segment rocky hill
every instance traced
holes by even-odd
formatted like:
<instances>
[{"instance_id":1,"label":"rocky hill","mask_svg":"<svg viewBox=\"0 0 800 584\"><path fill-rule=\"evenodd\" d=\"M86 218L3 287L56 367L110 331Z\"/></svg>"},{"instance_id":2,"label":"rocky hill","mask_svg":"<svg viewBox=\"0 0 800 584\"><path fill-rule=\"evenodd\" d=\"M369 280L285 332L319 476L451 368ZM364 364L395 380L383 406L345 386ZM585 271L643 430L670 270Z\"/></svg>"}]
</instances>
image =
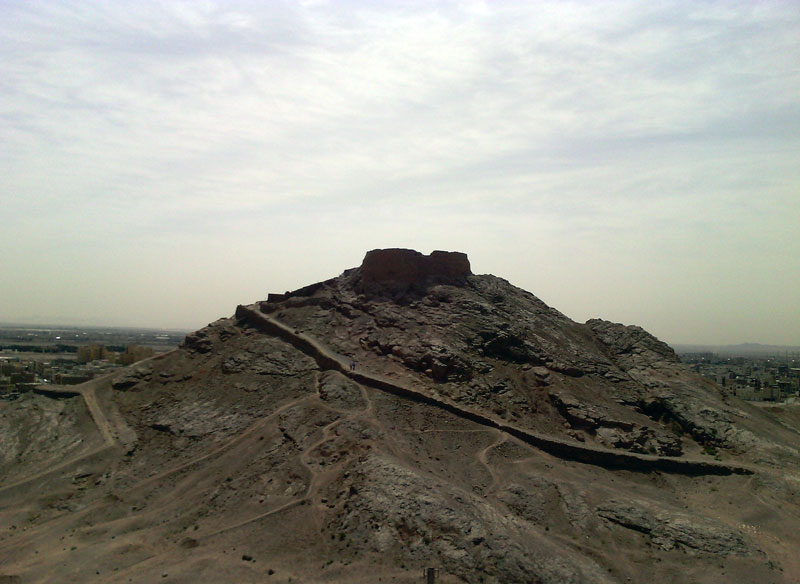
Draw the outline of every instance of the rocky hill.
<instances>
[{"instance_id":1,"label":"rocky hill","mask_svg":"<svg viewBox=\"0 0 800 584\"><path fill-rule=\"evenodd\" d=\"M439 252L426 256L410 250L374 250L356 267L338 277L235 309L236 313L188 336L181 348L108 377L66 390L52 388L0 405L0 582L420 582L423 568L437 568L439 582L557 583L698 582L800 582L799 429L796 413L774 412L738 401L682 366L672 349L640 328L595 319L581 325L498 277L472 274L466 254Z\"/></svg>"}]
</instances>

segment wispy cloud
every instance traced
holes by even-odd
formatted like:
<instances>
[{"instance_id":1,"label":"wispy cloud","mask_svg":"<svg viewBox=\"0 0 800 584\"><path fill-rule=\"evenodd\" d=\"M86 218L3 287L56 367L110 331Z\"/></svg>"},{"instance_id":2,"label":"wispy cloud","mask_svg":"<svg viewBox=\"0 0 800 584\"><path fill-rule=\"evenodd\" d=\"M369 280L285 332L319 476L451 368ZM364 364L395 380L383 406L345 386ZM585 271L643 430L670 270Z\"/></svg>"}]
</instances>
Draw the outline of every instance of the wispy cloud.
<instances>
[{"instance_id":1,"label":"wispy cloud","mask_svg":"<svg viewBox=\"0 0 800 584\"><path fill-rule=\"evenodd\" d=\"M800 8L792 2L735 3L545 2L531 3L113 2L5 3L0 16L0 194L9 222L0 243L18 252L0 282L16 289L0 316L72 313L109 322L126 317L111 306L95 312L80 303L81 286L56 303L37 304L19 278L42 287L55 263L93 270L92 289L101 291L112 274L110 260L91 265L92 250L102 245L116 261L140 267L124 276L127 291L154 324L198 325L265 286L292 287L356 263L365 249L386 245L463 248L484 267L529 288L573 317L606 316L623 320L664 312L643 323L673 341L718 340L713 329L727 316L734 321L764 290L789 311L780 320L768 314L733 340L794 341L800 320L796 293L779 278L770 284L763 266L800 277L797 130L800 119ZM138 254L168 249L162 260L193 268L162 272L159 285L172 290L174 277L201 287L222 278L228 283L194 299L178 321L165 322L164 296L150 292L156 260L142 263ZM704 325L701 309L680 319L684 296L663 294L676 279L694 288L715 325ZM245 276L230 266L232 254L264 266ZM759 274L757 286L730 274L735 267ZM719 305L723 288L736 285L743 293Z\"/></svg>"}]
</instances>

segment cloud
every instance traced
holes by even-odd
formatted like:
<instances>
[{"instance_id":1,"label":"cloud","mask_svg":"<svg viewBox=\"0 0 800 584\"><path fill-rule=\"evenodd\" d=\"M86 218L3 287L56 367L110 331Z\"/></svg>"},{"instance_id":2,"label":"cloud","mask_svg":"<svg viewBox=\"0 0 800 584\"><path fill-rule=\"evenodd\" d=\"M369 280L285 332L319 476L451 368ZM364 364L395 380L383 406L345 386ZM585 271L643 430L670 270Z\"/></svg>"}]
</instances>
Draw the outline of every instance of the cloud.
<instances>
[{"instance_id":1,"label":"cloud","mask_svg":"<svg viewBox=\"0 0 800 584\"><path fill-rule=\"evenodd\" d=\"M235 280L244 277L223 265L230 254L264 258L265 267L246 278L280 279L281 286L303 285L328 266L343 270L370 248L400 242L411 247L464 248L486 268L529 288L571 316L647 315L635 299L649 294L674 312L681 303L663 294L673 278L693 281L715 323L748 310L743 299L717 310L718 282L745 287L749 299L770 283L748 284L728 275L737 267L767 266L800 276L796 230L799 218L797 151L800 10L792 3L594 3L578 2L408 3L112 2L6 3L0 19L0 190L4 209L13 220L0 243L18 248L33 287L45 280L46 254L76 266L90 265L92 246L105 246L122 263L169 246L168 260L229 277L227 304L239 302ZM158 306L162 297L148 292L150 266L127 276L128 287L158 322L169 313ZM675 314L652 321L657 333L682 341L698 340L683 337ZM768 296L787 306L794 293L778 279ZM35 313L22 287L6 310ZM773 324L758 333L765 341L792 336ZM205 314L220 307L205 296L192 305ZM534 258L548 280L532 280L528 259ZM713 250L713 260L699 270L698 250ZM95 318L111 322L122 316L106 307ZM578 292L592 287L607 291L609 300ZM285 250L282 262L257 251ZM226 250L220 257L208 255L209 248ZM179 276L201 283L202 274ZM108 262L95 269L111 275ZM800 323L796 310L787 322ZM103 289L100 275L91 285Z\"/></svg>"}]
</instances>

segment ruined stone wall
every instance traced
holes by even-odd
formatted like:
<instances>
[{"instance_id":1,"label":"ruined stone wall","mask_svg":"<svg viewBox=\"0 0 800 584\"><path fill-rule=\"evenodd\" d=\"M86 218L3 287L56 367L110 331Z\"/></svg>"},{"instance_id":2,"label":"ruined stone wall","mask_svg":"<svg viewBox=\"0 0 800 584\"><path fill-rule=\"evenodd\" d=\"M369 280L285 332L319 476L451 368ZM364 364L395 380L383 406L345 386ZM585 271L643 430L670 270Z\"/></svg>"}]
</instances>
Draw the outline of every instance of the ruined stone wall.
<instances>
[{"instance_id":1,"label":"ruined stone wall","mask_svg":"<svg viewBox=\"0 0 800 584\"><path fill-rule=\"evenodd\" d=\"M428 255L409 249L378 249L367 252L360 268L362 280L366 283L394 283L406 285L418 285L431 282L456 284L462 282L471 274L469 261L466 254L458 252L435 251Z\"/></svg>"}]
</instances>

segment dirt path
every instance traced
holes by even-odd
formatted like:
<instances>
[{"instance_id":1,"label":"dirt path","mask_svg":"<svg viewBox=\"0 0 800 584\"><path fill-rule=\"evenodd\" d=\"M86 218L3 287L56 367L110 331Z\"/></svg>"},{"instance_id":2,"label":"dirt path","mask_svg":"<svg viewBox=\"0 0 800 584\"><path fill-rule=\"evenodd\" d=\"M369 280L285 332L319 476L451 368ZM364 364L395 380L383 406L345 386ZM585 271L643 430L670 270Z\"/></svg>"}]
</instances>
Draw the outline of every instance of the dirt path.
<instances>
[{"instance_id":1,"label":"dirt path","mask_svg":"<svg viewBox=\"0 0 800 584\"><path fill-rule=\"evenodd\" d=\"M477 457L479 461L487 470L492 478L492 482L486 491L487 494L493 492L500 483L500 478L488 461L488 455L491 450L506 442L508 438L508 434L496 430L497 438L496 440L478 452Z\"/></svg>"},{"instance_id":2,"label":"dirt path","mask_svg":"<svg viewBox=\"0 0 800 584\"><path fill-rule=\"evenodd\" d=\"M277 409L269 415L256 421L243 431L210 452L187 461L142 480L134 484L131 489L139 489L152 483L188 469L193 466L225 452L238 445L269 423L286 410L308 401L316 396L313 394L309 394L300 398L290 401Z\"/></svg>"},{"instance_id":3,"label":"dirt path","mask_svg":"<svg viewBox=\"0 0 800 584\"><path fill-rule=\"evenodd\" d=\"M302 496L270 510L221 528L206 534L202 534L202 538L207 538L234 530L302 504L313 505L320 488L320 483L323 472L316 468L314 464L309 461L309 457L321 446L332 439L332 431L343 422L364 416L366 411L370 411L372 403L364 389L363 394L368 404L366 410L343 411L323 403L324 408L341 416L322 428L321 437L313 443L303 449L299 456L299 461L309 474L309 482L305 492ZM285 406L283 410L309 398L319 398L319 391ZM324 472L330 472L329 468Z\"/></svg>"},{"instance_id":4,"label":"dirt path","mask_svg":"<svg viewBox=\"0 0 800 584\"><path fill-rule=\"evenodd\" d=\"M80 389L81 394L94 421L107 444L114 447L118 445L115 435L119 432L115 432L112 426L109 422L98 402L96 392L96 387L92 385L88 387Z\"/></svg>"},{"instance_id":5,"label":"dirt path","mask_svg":"<svg viewBox=\"0 0 800 584\"><path fill-rule=\"evenodd\" d=\"M37 482L66 470L75 465L97 456L116 449L119 443L115 439L113 429L98 402L95 390L97 382L104 378L99 378L77 386L48 388L38 393L45 395L51 394L51 397L62 396L81 396L89 412L103 439L105 445L97 447L68 459L43 471L19 480L13 483L0 487L0 495L4 495L14 490L33 482Z\"/></svg>"},{"instance_id":6,"label":"dirt path","mask_svg":"<svg viewBox=\"0 0 800 584\"><path fill-rule=\"evenodd\" d=\"M300 505L307 501L306 497L302 497L288 502L276 508L238 522L232 525L226 526L206 534L202 534L200 537L207 539L239 528L282 512Z\"/></svg>"},{"instance_id":7,"label":"dirt path","mask_svg":"<svg viewBox=\"0 0 800 584\"><path fill-rule=\"evenodd\" d=\"M34 389L35 393L56 398L60 397L81 396L91 417L104 441L105 445L76 456L39 473L20 480L14 483L0 487L0 494L5 494L14 489L59 473L79 463L108 451L118 450L123 446L120 442L120 437L133 434L119 415L111 415L115 422L110 421L103 408L97 396L97 388L116 373L110 373L79 385L63 387L55 386ZM163 358L175 350L142 360L136 364Z\"/></svg>"},{"instance_id":8,"label":"dirt path","mask_svg":"<svg viewBox=\"0 0 800 584\"><path fill-rule=\"evenodd\" d=\"M110 445L106 444L69 459L46 470L27 477L11 484L0 487L0 496L5 496L15 489L21 488L34 482L39 482L46 478L60 473L82 462L86 462L88 459L114 451L114 447Z\"/></svg>"}]
</instances>

